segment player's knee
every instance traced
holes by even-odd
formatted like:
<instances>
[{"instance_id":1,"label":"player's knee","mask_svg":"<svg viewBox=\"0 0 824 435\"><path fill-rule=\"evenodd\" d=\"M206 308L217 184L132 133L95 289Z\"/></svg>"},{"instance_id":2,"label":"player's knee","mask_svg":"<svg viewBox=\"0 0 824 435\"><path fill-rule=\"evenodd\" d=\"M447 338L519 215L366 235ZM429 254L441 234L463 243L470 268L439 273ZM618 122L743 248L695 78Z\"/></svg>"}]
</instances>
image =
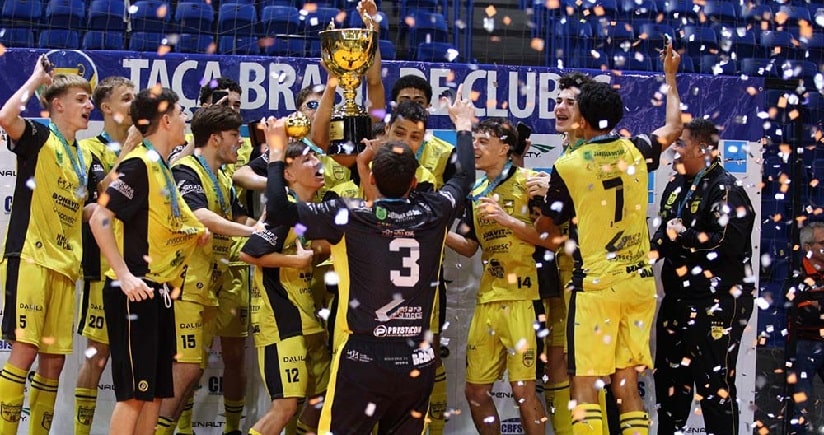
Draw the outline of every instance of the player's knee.
<instances>
[{"instance_id":1,"label":"player's knee","mask_svg":"<svg viewBox=\"0 0 824 435\"><path fill-rule=\"evenodd\" d=\"M38 366L37 373L49 379L59 379L61 373L65 362L65 355L40 353L38 356Z\"/></svg>"},{"instance_id":2,"label":"player's knee","mask_svg":"<svg viewBox=\"0 0 824 435\"><path fill-rule=\"evenodd\" d=\"M535 381L527 381L525 382L515 382L511 383L511 387L513 395L513 399L518 406L526 403L530 403L537 400L535 385Z\"/></svg>"},{"instance_id":3,"label":"player's knee","mask_svg":"<svg viewBox=\"0 0 824 435\"><path fill-rule=\"evenodd\" d=\"M18 342L20 341L12 343L12 350L8 360L8 363L18 368L22 369L29 370L38 354L38 348L34 345L28 343Z\"/></svg>"},{"instance_id":4,"label":"player's knee","mask_svg":"<svg viewBox=\"0 0 824 435\"><path fill-rule=\"evenodd\" d=\"M488 401L491 401L491 385L479 385L467 383L465 387L465 395L468 402L472 405L477 406Z\"/></svg>"},{"instance_id":5,"label":"player's knee","mask_svg":"<svg viewBox=\"0 0 824 435\"><path fill-rule=\"evenodd\" d=\"M285 399L277 399L273 400L269 413L279 422L287 422L297 413L298 407L298 403L297 399L291 398Z\"/></svg>"},{"instance_id":6,"label":"player's knee","mask_svg":"<svg viewBox=\"0 0 824 435\"><path fill-rule=\"evenodd\" d=\"M174 364L173 369L173 373L176 379L180 379L186 386L197 382L204 372L204 370L199 363L178 363L180 362Z\"/></svg>"}]
</instances>

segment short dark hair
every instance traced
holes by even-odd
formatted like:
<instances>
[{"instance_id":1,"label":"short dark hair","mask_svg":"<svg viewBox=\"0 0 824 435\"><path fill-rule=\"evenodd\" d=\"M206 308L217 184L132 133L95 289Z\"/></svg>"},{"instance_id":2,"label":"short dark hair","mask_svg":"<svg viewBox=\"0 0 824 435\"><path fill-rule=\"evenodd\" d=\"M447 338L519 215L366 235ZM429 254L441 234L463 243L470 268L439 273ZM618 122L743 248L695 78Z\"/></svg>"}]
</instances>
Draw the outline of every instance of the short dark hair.
<instances>
[{"instance_id":1,"label":"short dark hair","mask_svg":"<svg viewBox=\"0 0 824 435\"><path fill-rule=\"evenodd\" d=\"M584 84L595 82L590 76L580 72L573 72L564 75L559 79L558 86L559 90L564 90L569 88L576 87L580 89Z\"/></svg>"},{"instance_id":2,"label":"short dark hair","mask_svg":"<svg viewBox=\"0 0 824 435\"><path fill-rule=\"evenodd\" d=\"M121 76L110 76L103 79L95 88L92 94L92 100L95 106L99 108L103 102L109 98L114 90L115 89L121 86L127 86L132 88L136 88L133 82L126 78Z\"/></svg>"},{"instance_id":3,"label":"short dark hair","mask_svg":"<svg viewBox=\"0 0 824 435\"><path fill-rule=\"evenodd\" d=\"M317 95L322 96L324 88L322 85L315 85L311 86L307 86L299 91L295 98L296 109L298 110L302 107L303 103L307 100L309 96L313 95Z\"/></svg>"},{"instance_id":4,"label":"short dark hair","mask_svg":"<svg viewBox=\"0 0 824 435\"><path fill-rule=\"evenodd\" d=\"M480 122L473 128L473 132L478 133L488 133L499 139L509 146L508 154L512 154L517 147L518 141L518 135L517 130L510 120L504 118L495 117L485 119Z\"/></svg>"},{"instance_id":5,"label":"short dark hair","mask_svg":"<svg viewBox=\"0 0 824 435\"><path fill-rule=\"evenodd\" d=\"M193 135L195 148L200 148L205 146L211 135L231 130L239 130L243 122L240 114L234 110L227 106L219 105L213 105L196 110L191 122L191 128Z\"/></svg>"},{"instance_id":6,"label":"short dark hair","mask_svg":"<svg viewBox=\"0 0 824 435\"><path fill-rule=\"evenodd\" d=\"M386 134L386 126L387 124L383 121L372 122L372 127L371 131L372 135L372 138L376 138Z\"/></svg>"},{"instance_id":7,"label":"short dark hair","mask_svg":"<svg viewBox=\"0 0 824 435\"><path fill-rule=\"evenodd\" d=\"M372 173L375 179L378 191L386 198L402 198L409 191L417 169L419 165L414 153L407 144L399 142L389 142L378 148L372 163Z\"/></svg>"},{"instance_id":8,"label":"short dark hair","mask_svg":"<svg viewBox=\"0 0 824 435\"><path fill-rule=\"evenodd\" d=\"M713 122L703 118L694 118L683 126L683 129L690 130L690 137L699 143L708 145L716 149L718 148L719 140L719 130Z\"/></svg>"},{"instance_id":9,"label":"short dark hair","mask_svg":"<svg viewBox=\"0 0 824 435\"><path fill-rule=\"evenodd\" d=\"M201 105L205 104L211 99L213 92L220 90L226 90L240 94L242 94L242 89L237 82L229 78L220 77L211 81L200 88L199 101Z\"/></svg>"},{"instance_id":10,"label":"short dark hair","mask_svg":"<svg viewBox=\"0 0 824 435\"><path fill-rule=\"evenodd\" d=\"M424 93L428 103L431 102L433 94L433 89L426 79L417 75L412 74L408 74L399 78L394 84L391 91L391 101L396 101L401 90L408 88L418 89Z\"/></svg>"},{"instance_id":11,"label":"short dark hair","mask_svg":"<svg viewBox=\"0 0 824 435\"><path fill-rule=\"evenodd\" d=\"M136 96L130 107L130 114L134 123L137 128L144 136L153 133L157 130L158 122L161 116L173 111L179 99L178 95L169 88L152 87L141 91Z\"/></svg>"},{"instance_id":12,"label":"short dark hair","mask_svg":"<svg viewBox=\"0 0 824 435\"><path fill-rule=\"evenodd\" d=\"M418 123L422 123L425 130L427 127L428 117L429 113L426 108L423 107L419 104L412 101L401 101L392 111L388 123L390 125L394 124L399 119L409 120Z\"/></svg>"},{"instance_id":13,"label":"short dark hair","mask_svg":"<svg viewBox=\"0 0 824 435\"><path fill-rule=\"evenodd\" d=\"M285 154L285 161L287 165L291 163L295 158L303 155L307 153L308 147L306 143L302 141L291 141L287 146Z\"/></svg>"},{"instance_id":14,"label":"short dark hair","mask_svg":"<svg viewBox=\"0 0 824 435\"><path fill-rule=\"evenodd\" d=\"M608 84L594 81L581 86L581 92L577 98L578 107L582 117L588 122L593 129L600 131L607 130L612 130L619 123L623 116L623 104L620 94Z\"/></svg>"}]
</instances>

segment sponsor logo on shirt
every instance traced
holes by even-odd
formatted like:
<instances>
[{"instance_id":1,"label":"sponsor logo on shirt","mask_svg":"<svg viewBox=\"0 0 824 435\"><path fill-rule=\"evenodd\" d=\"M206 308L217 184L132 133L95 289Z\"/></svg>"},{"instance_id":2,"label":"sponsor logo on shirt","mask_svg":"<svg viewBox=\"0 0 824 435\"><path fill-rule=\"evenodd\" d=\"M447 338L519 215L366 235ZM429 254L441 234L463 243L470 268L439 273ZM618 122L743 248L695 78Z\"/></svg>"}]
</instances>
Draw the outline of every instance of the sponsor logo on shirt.
<instances>
[{"instance_id":1,"label":"sponsor logo on shirt","mask_svg":"<svg viewBox=\"0 0 824 435\"><path fill-rule=\"evenodd\" d=\"M378 325L373 331L373 335L376 337L411 337L420 335L422 331L422 326L394 326Z\"/></svg>"}]
</instances>

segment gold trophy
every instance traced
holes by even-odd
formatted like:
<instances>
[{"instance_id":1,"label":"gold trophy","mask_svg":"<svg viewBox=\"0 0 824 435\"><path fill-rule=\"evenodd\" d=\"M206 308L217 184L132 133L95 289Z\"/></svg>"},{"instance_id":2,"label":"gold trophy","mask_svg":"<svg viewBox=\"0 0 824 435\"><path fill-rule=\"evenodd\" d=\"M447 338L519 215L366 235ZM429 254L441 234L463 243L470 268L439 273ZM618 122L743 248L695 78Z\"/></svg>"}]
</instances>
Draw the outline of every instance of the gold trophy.
<instances>
[{"instance_id":1,"label":"gold trophy","mask_svg":"<svg viewBox=\"0 0 824 435\"><path fill-rule=\"evenodd\" d=\"M311 120L300 111L297 111L286 118L286 128L287 136L299 141L308 136L311 130Z\"/></svg>"},{"instance_id":2,"label":"gold trophy","mask_svg":"<svg viewBox=\"0 0 824 435\"><path fill-rule=\"evenodd\" d=\"M321 55L323 61L332 74L338 77L340 85L343 89L343 104L337 107L331 117L329 155L338 155L334 158L346 166L354 162L354 158L363 148L362 139L371 137L371 118L365 109L355 103L356 90L361 82L361 78L373 63L378 46L378 35L369 16L365 14L364 21L367 25L367 29L353 28L335 29L333 21L328 29L319 33L321 44Z\"/></svg>"}]
</instances>

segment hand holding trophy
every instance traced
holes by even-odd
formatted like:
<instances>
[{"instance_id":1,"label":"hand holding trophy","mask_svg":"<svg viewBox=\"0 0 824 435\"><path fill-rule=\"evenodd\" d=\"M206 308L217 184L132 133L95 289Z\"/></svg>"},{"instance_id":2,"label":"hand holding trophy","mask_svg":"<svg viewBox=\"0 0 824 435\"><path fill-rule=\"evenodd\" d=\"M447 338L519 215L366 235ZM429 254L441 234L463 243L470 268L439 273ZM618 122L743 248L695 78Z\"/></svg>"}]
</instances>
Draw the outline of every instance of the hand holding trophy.
<instances>
[{"instance_id":1,"label":"hand holding trophy","mask_svg":"<svg viewBox=\"0 0 824 435\"><path fill-rule=\"evenodd\" d=\"M366 22L368 29L355 28L335 29L333 23L328 30L320 32L321 50L322 60L331 74L338 77L339 84L343 89L343 104L335 109L330 124L330 142L328 154L344 166L350 166L355 163L356 156L363 148L362 140L371 138L371 118L364 108L356 104L355 97L362 78L373 63L378 46L378 33L372 28L374 24L371 19Z\"/></svg>"}]
</instances>

